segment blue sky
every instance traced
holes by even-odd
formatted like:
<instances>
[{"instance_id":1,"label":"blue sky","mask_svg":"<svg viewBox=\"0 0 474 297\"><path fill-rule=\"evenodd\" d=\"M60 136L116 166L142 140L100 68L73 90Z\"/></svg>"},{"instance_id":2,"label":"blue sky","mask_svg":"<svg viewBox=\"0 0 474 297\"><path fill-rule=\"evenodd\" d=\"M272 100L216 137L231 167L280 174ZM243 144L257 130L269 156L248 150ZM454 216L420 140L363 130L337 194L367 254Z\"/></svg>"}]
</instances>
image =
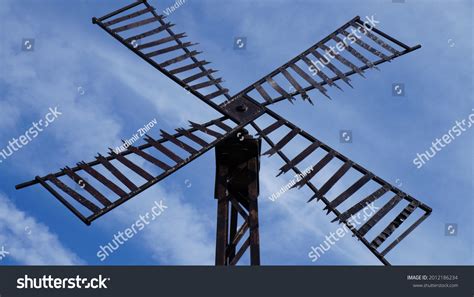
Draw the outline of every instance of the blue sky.
<instances>
[{"instance_id":1,"label":"blue sky","mask_svg":"<svg viewBox=\"0 0 474 297\"><path fill-rule=\"evenodd\" d=\"M186 121L202 122L218 117L216 113L159 73L91 23L91 17L103 15L132 1L22 1L0 0L0 148L5 148L9 140L22 134L48 112L49 107L57 106L63 114L38 137L0 164L0 247L5 246L10 253L0 264L176 265L197 264L212 265L214 260L215 221L214 178L214 151L210 152L142 194L87 227L38 185L16 192L14 185L74 164L81 160L90 161L95 154L120 145L120 140L156 118L159 125L149 133L158 136L160 128L169 131L186 125ZM408 0L402 4L389 1L243 1L189 0L168 18L177 24L175 32L188 32L189 40L200 43L198 49L204 51L203 57L212 62L233 94L279 66L357 15L378 17L381 29L410 45L422 44L422 49L380 66L380 71L367 71L366 79L353 76L354 89L330 90L332 101L313 95L317 103L314 107L300 100L293 105L283 101L273 108L302 128L390 182L399 184L402 189L433 208L433 214L387 257L394 264L447 265L473 264L473 158L473 130L465 132L419 170L412 163L413 158L430 147L433 140L447 132L457 121L467 117L473 109L473 64L472 1L448 1ZM282 163L277 157L262 158L260 207L262 265L379 265L378 261L360 242L347 235L314 264L308 257L309 247L321 244L323 236L338 229L323 213L321 203L305 203L311 194L304 190L287 192L275 203L266 198L291 179L290 174L275 178ZM164 200L169 209L102 263L96 255L100 245L108 244L115 233L128 227L159 200ZM339 144L339 130L353 130L353 144ZM392 83L405 83L406 97L392 97ZM23 38L35 38L34 52L20 51ZM247 37L247 50L233 50L234 37ZM445 223L456 223L459 229L456 237L445 237ZM160 12L175 2L149 0Z\"/></svg>"}]
</instances>

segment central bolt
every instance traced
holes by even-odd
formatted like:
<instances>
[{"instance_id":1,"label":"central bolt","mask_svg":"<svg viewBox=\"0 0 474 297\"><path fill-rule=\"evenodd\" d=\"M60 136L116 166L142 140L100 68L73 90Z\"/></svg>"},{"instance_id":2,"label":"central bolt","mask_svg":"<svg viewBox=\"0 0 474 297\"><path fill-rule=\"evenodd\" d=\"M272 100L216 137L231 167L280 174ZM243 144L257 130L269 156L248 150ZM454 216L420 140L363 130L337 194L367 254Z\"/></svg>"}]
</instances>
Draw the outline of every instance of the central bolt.
<instances>
[{"instance_id":1,"label":"central bolt","mask_svg":"<svg viewBox=\"0 0 474 297\"><path fill-rule=\"evenodd\" d=\"M244 112L248 110L248 107L244 104L238 106L237 105L236 110L240 112Z\"/></svg>"}]
</instances>

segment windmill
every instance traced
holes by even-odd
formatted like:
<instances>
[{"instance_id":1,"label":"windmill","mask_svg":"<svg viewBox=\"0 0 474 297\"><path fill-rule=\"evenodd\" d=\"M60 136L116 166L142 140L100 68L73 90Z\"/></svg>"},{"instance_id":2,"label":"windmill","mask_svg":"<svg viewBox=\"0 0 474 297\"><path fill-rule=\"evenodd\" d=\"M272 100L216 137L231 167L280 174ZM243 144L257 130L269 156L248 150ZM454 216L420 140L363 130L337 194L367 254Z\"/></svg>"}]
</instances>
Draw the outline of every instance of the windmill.
<instances>
[{"instance_id":1,"label":"windmill","mask_svg":"<svg viewBox=\"0 0 474 297\"><path fill-rule=\"evenodd\" d=\"M34 180L15 186L19 190L39 183L87 225L146 190L213 148L216 153L216 171L215 196L217 203L216 265L235 265L249 249L251 265L260 265L259 221L258 208L260 158L263 143L270 147L262 155L277 155L283 160L280 175L292 171L302 177L292 187L306 187L313 193L308 202L315 200L324 204L324 209L335 217L332 221L342 224L385 265L391 265L385 257L394 248L431 214L431 208L335 150L270 109L271 105L287 100L293 103L296 95L313 105L308 93L314 91L328 98L328 87L342 88L336 83L341 81L352 87L350 77L355 74L364 76L365 71L419 49L420 45L411 47L374 27L368 28L360 17L355 17L326 37L283 65L233 96L221 84L223 79L214 77L215 70L206 67L209 63L199 58L200 52L190 49L194 44L184 41L186 33L175 34L170 23L145 0L140 0L99 18L93 18L93 22L153 67L222 115L221 117L202 124L192 123L188 129L178 128L174 134L162 131L159 139L148 135L140 147L131 145L121 152L110 151L107 156L98 154L92 162L79 162L75 167L65 167L58 172L42 176L36 176ZM360 212L369 204L387 196L391 198L358 229L349 219ZM358 178L337 195L332 195L334 190L348 175ZM301 165L316 154L321 156L311 167L304 175ZM376 190L356 201L351 201L369 185ZM322 171L334 168L329 178L316 187L314 181L322 181ZM323 69L316 67L328 53L332 58L327 60ZM361 33L360 37L347 41L354 29ZM133 160L147 163L147 167L137 165ZM251 136L247 129L253 129L258 137ZM335 44L341 47L338 52L334 51ZM290 84L292 91L282 86ZM344 202L352 202L343 209Z\"/></svg>"}]
</instances>

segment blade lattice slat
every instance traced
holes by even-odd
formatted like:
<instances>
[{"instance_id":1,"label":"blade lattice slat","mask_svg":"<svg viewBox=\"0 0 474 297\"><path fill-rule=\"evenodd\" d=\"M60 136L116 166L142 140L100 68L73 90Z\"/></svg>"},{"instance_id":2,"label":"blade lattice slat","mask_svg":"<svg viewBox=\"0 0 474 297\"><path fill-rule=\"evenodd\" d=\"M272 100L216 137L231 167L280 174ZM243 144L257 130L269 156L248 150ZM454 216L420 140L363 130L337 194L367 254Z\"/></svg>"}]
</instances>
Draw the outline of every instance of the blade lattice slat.
<instances>
[{"instance_id":1,"label":"blade lattice slat","mask_svg":"<svg viewBox=\"0 0 474 297\"><path fill-rule=\"evenodd\" d=\"M231 98L228 90L221 85L222 79L213 77L215 70L206 68L208 62L199 60L197 57L201 52L189 49L196 44L189 42L184 42L185 33L175 34L171 29L173 24L165 22L163 15L159 15L147 1L138 1L140 2L125 7L117 11L100 18L94 18L93 21L119 41L158 70L216 110L232 119L234 118L218 105ZM187 84L200 79L194 87Z\"/></svg>"},{"instance_id":2,"label":"blade lattice slat","mask_svg":"<svg viewBox=\"0 0 474 297\"><path fill-rule=\"evenodd\" d=\"M328 85L340 88L335 82L340 79L351 86L349 77L356 73L363 75L364 70L374 68L378 65L406 54L419 48L421 46L409 47L392 37L375 28L366 30L360 17L356 17L299 55L250 86L246 88L235 96L249 95L263 105L267 106L283 100L290 100L300 94L304 100L309 99L308 92L317 89L324 96L328 96L323 86ZM267 90L275 89L277 95L269 95ZM345 69L335 65L332 60L339 61ZM373 60L366 57L365 53L375 56ZM349 33L349 30L359 30L359 34ZM357 59L359 66L354 64L352 56ZM331 78L327 73L328 69L334 74ZM277 76L281 78L280 83L276 81ZM290 75L289 70L295 71ZM367 43L368 40L375 45ZM334 41L338 46L333 46ZM285 91L289 89L293 91Z\"/></svg>"},{"instance_id":3,"label":"blade lattice slat","mask_svg":"<svg viewBox=\"0 0 474 297\"><path fill-rule=\"evenodd\" d=\"M307 186L315 194L308 202L316 199L323 202L328 213L332 213L336 216L333 222L337 221L346 225L359 240L378 258L385 264L389 264L384 255L412 231L419 223L414 223L382 253L378 249L402 224L417 209L424 211L424 216L428 216L432 209L403 192L358 164L354 162L275 113L267 109L266 113L274 122L260 128L255 121L251 123L258 135L264 139L270 147L269 151L278 154L286 163L281 167L279 175L292 170L302 178L294 186ZM389 201L358 229L352 224L351 219L374 201L378 200L387 193L395 194L394 198ZM374 240L369 240L366 236L372 229L380 226L376 224L384 218L401 202L409 204ZM298 137L311 143L292 159L288 158L283 149L291 151L296 146L295 142L287 141L288 134L276 133L281 129L296 131ZM312 183L312 179L321 179L321 172L327 168L334 168L333 162L343 163L337 169L319 189ZM313 152L322 151L325 155L309 170L301 170L301 165L311 158ZM370 182L379 188L368 196L354 203L353 201L364 189ZM340 181L357 174L362 176L352 184L337 186ZM326 195L332 191L342 193L331 199ZM343 212L339 209L346 203L354 204ZM275 142L271 139L271 135L282 135ZM298 147L302 146L298 142Z\"/></svg>"},{"instance_id":4,"label":"blade lattice slat","mask_svg":"<svg viewBox=\"0 0 474 297\"><path fill-rule=\"evenodd\" d=\"M172 135L161 130L162 139L155 139L148 135L145 139L146 143L138 147L128 146L124 151L118 152L111 150L107 158L99 154L94 161L88 163L80 162L73 168L67 167L56 173L41 178L37 178L36 182L42 184L51 192L59 195L55 188L59 189L85 208L84 211L72 204L67 197L57 198L69 208L85 222L89 223L153 185L187 164L213 147L231 134L235 133L243 126L237 126L230 121L226 123L227 118L223 117L203 124L192 123L193 128L185 129L177 129L178 133ZM81 190L72 188L61 180L64 176L68 177L77 185L103 205L103 207L96 206L90 198L83 196ZM175 165L169 165L162 161L158 155L174 160ZM135 160L142 160L149 165L155 165L146 171L143 166ZM212 141L207 141L197 134L202 132L206 133ZM184 139L188 139L199 145L198 149L186 143ZM223 128L227 133L222 134L215 131ZM107 191L115 194L117 198L111 198ZM114 182L108 175L115 177L118 182ZM137 182L142 177L145 182ZM181 148L181 153L174 151ZM156 174L152 173L153 170L159 172ZM86 173L88 178L82 178ZM86 208L92 214L86 213ZM93 184L101 185L99 188Z\"/></svg>"}]
</instances>

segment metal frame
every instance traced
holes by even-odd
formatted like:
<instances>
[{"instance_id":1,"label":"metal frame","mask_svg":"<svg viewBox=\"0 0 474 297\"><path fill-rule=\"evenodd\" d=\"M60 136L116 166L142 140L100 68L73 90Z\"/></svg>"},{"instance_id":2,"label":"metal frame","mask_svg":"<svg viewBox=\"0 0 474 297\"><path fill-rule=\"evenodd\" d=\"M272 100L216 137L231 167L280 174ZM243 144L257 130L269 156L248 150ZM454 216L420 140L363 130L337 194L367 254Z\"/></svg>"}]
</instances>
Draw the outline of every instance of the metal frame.
<instances>
[{"instance_id":1,"label":"metal frame","mask_svg":"<svg viewBox=\"0 0 474 297\"><path fill-rule=\"evenodd\" d=\"M314 89L329 99L326 86L331 86L343 90L335 83L340 79L352 88L349 77L355 74L363 76L365 71L419 49L420 45L411 47L376 28L365 35L377 45L370 45L362 40L356 40L354 47L345 43L345 48L352 57L352 61L337 52L333 57L349 70L341 70L330 61L327 68L336 76L319 69L312 77L297 64L312 66L311 57L322 58L321 51L327 51L329 42L341 41L340 36L348 36L348 28L361 28L364 22L357 16L291 60L233 96L221 85L222 79L211 75L217 71L204 67L209 63L196 57L201 53L188 48L195 44L181 40L186 37L185 33L176 34L171 30L172 24L165 21L146 0L140 0L92 21L156 69L221 114L221 118L202 124L191 123L190 129L177 129L177 133L172 135L161 130L161 140L147 136L146 143L138 147L129 147L124 152L116 153L112 151L105 157L99 154L93 162L80 162L74 168L65 167L60 171L17 185L19 190L39 183L87 225L170 175L216 146L216 197L218 201L216 248L216 265L235 265L246 250L250 249L251 265L260 265L258 225L258 176L261 138L271 147L265 154L272 155L277 154L285 162L279 175L291 170L301 175L297 165L317 149L325 151L326 156L313 167L314 171L294 186L307 186L315 194L308 202L315 199L324 203L326 212L335 214L333 222L338 221L346 225L361 242L385 265L390 265L384 256L430 215L432 209L341 154L268 108L272 104L288 99L292 104L298 94L313 105L308 93ZM377 200L385 192L391 192L396 196L368 222L358 230L348 222L348 218L360 210L365 202ZM330 202L325 193L350 170L354 170L362 174L362 178ZM410 204L371 242L364 236L402 200ZM376 182L381 188L343 213L337 209L339 205L353 195L368 182ZM311 179L333 160L340 160L345 164L319 190L311 183ZM417 208L426 213L381 252L377 249ZM291 160L282 152L298 136L310 142L309 146ZM109 199L89 182L85 182L78 173L87 173L114 193L119 199ZM137 156L154 165L161 173L157 175L150 173L131 161L127 156ZM147 181L141 185L137 185L112 163L117 161ZM62 178L69 178L83 187L96 201L90 200L64 184ZM246 136L244 142L237 140L236 134L249 125L259 133L259 141ZM291 131L276 142L272 141L268 134L287 127ZM101 165L128 189L113 182L96 170ZM60 189L93 215L86 215L54 188ZM276 121L261 129L255 121L263 116L269 116ZM146 38L159 34L165 36L138 46L133 45L133 40ZM249 157L236 166L227 163L224 156L231 154L235 160L243 156ZM159 27L127 37L127 32L155 24ZM238 252L235 248L247 230L251 233ZM254 179L231 178L243 172L254 173ZM158 61L162 55L179 53L175 58ZM159 152L172 161L171 165L154 154ZM290 92L285 89L284 83L290 84L296 91ZM256 143L259 149L248 156L249 147L255 148ZM238 216L243 218L244 222L238 230ZM207 134L213 141L205 140L199 133ZM198 148L189 145L186 141L197 144ZM191 63L173 68L186 61ZM154 46L167 46L156 50ZM175 42L174 46L168 46L170 42ZM225 102L217 103L218 98Z\"/></svg>"}]
</instances>

